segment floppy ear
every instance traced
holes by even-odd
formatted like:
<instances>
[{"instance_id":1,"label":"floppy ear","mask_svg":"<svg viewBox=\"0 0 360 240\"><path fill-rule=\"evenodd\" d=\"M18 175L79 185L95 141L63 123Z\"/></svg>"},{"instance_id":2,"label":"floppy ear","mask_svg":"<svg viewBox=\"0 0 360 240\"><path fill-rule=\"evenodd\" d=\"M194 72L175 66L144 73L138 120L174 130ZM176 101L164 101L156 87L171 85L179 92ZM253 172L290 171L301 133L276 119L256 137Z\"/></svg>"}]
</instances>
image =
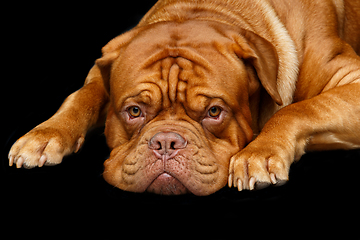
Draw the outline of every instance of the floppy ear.
<instances>
[{"instance_id":1,"label":"floppy ear","mask_svg":"<svg viewBox=\"0 0 360 240\"><path fill-rule=\"evenodd\" d=\"M111 68L112 64L119 56L122 48L128 44L140 31L141 28L135 28L111 40L107 45L102 48L102 56L101 58L96 60L96 64L99 68L100 69L104 84L104 86L108 93L110 92L110 84Z\"/></svg>"},{"instance_id":2,"label":"floppy ear","mask_svg":"<svg viewBox=\"0 0 360 240\"><path fill-rule=\"evenodd\" d=\"M255 69L258 77L262 85L271 97L278 105L282 105L283 102L277 88L277 80L278 68L279 62L277 53L274 46L269 42L265 39L254 33L250 31L242 29L239 36L238 34L235 38L236 46L234 49L237 56L245 60L245 63L251 64Z\"/></svg>"}]
</instances>

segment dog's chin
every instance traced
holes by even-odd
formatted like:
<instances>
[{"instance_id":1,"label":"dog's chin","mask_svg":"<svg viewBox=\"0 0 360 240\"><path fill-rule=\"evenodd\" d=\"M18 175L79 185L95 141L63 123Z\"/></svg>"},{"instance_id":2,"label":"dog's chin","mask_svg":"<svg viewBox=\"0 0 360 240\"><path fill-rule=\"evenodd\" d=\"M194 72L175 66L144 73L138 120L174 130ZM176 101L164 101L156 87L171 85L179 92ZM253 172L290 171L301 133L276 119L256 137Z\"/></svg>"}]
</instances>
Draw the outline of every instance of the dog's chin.
<instances>
[{"instance_id":1,"label":"dog's chin","mask_svg":"<svg viewBox=\"0 0 360 240\"><path fill-rule=\"evenodd\" d=\"M146 191L153 193L163 195L180 195L190 193L188 189L178 180L169 174L164 172L165 173L160 174L149 186Z\"/></svg>"}]
</instances>

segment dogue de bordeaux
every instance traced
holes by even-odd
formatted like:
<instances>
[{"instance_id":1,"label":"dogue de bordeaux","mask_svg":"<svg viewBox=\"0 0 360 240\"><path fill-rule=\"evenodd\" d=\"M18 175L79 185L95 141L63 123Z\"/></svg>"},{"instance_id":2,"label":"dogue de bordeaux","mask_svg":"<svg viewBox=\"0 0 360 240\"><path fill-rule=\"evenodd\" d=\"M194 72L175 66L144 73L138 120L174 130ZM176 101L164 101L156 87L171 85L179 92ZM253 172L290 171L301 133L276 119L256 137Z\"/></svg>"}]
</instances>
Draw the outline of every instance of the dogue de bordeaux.
<instances>
[{"instance_id":1,"label":"dogue de bordeaux","mask_svg":"<svg viewBox=\"0 0 360 240\"><path fill-rule=\"evenodd\" d=\"M26 134L13 145L9 154L9 164L27 168L59 164L65 156L79 150L89 129L104 123L107 143L111 151L109 159L105 161L104 179L110 184L125 191L140 192L146 191L166 195L190 193L197 195L209 195L226 186L235 187L240 191L257 189L272 185L281 185L287 181L290 165L307 151L337 149L352 149L360 147L360 56L360 0L160 0L153 6L136 27L110 41L102 50L103 54L90 71L82 88L69 96L55 115Z\"/></svg>"}]
</instances>

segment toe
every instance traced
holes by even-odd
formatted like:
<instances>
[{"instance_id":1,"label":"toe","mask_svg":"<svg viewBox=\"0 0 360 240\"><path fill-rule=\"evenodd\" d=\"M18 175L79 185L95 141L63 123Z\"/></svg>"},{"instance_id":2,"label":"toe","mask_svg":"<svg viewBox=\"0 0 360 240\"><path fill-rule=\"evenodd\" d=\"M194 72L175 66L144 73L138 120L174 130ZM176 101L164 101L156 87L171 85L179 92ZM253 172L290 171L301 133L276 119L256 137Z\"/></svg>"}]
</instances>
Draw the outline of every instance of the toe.
<instances>
[{"instance_id":1,"label":"toe","mask_svg":"<svg viewBox=\"0 0 360 240\"><path fill-rule=\"evenodd\" d=\"M271 184L271 180L269 174L267 170L267 162L265 158L255 158L257 159L253 159L249 160L248 168L249 178L249 189L251 190L258 189L262 189L270 185Z\"/></svg>"},{"instance_id":2,"label":"toe","mask_svg":"<svg viewBox=\"0 0 360 240\"><path fill-rule=\"evenodd\" d=\"M238 188L239 192L240 191L244 189L248 189L242 184L247 183L248 176L247 175L247 163L246 158L234 156L231 160L230 170L229 179L232 183L228 185L230 186L230 185Z\"/></svg>"},{"instance_id":3,"label":"toe","mask_svg":"<svg viewBox=\"0 0 360 240\"><path fill-rule=\"evenodd\" d=\"M279 158L280 159L270 159L268 163L268 172L270 173L270 177L272 184L274 184L278 186L282 185L288 181L288 176L290 167L288 163L287 165L287 162Z\"/></svg>"},{"instance_id":4,"label":"toe","mask_svg":"<svg viewBox=\"0 0 360 240\"><path fill-rule=\"evenodd\" d=\"M43 151L38 164L42 166L44 165L47 166L51 166L56 165L61 163L64 156L65 155L67 155L71 153L71 149L65 149L60 142L54 139L51 139Z\"/></svg>"},{"instance_id":5,"label":"toe","mask_svg":"<svg viewBox=\"0 0 360 240\"><path fill-rule=\"evenodd\" d=\"M255 177L251 177L249 181L249 186L250 190L253 190L255 187L256 180Z\"/></svg>"}]
</instances>

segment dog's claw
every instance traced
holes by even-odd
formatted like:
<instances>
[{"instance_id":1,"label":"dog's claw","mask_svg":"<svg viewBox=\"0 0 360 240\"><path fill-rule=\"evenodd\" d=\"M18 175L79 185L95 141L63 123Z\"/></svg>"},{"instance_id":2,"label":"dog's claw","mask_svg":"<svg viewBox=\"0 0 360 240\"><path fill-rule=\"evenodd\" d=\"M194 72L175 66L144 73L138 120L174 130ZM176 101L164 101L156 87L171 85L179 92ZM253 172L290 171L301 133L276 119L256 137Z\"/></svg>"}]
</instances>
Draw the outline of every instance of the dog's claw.
<instances>
[{"instance_id":1,"label":"dog's claw","mask_svg":"<svg viewBox=\"0 0 360 240\"><path fill-rule=\"evenodd\" d=\"M25 161L23 157L19 157L16 163L16 167L19 168L21 168L24 162Z\"/></svg>"},{"instance_id":2,"label":"dog's claw","mask_svg":"<svg viewBox=\"0 0 360 240\"><path fill-rule=\"evenodd\" d=\"M257 180L253 177L251 177L249 182L249 186L250 190L254 190L256 181Z\"/></svg>"},{"instance_id":3,"label":"dog's claw","mask_svg":"<svg viewBox=\"0 0 360 240\"><path fill-rule=\"evenodd\" d=\"M14 160L15 157L11 155L9 155L9 165L10 167L13 166Z\"/></svg>"},{"instance_id":4,"label":"dog's claw","mask_svg":"<svg viewBox=\"0 0 360 240\"><path fill-rule=\"evenodd\" d=\"M276 177L274 173L270 173L270 177L272 184L276 184L277 182L277 181Z\"/></svg>"},{"instance_id":5,"label":"dog's claw","mask_svg":"<svg viewBox=\"0 0 360 240\"><path fill-rule=\"evenodd\" d=\"M42 155L39 161L39 162L38 166L41 167L44 165L47 160L47 156L46 155Z\"/></svg>"},{"instance_id":6,"label":"dog's claw","mask_svg":"<svg viewBox=\"0 0 360 240\"><path fill-rule=\"evenodd\" d=\"M228 187L231 188L233 183L233 174L231 173L229 174L228 183Z\"/></svg>"},{"instance_id":7,"label":"dog's claw","mask_svg":"<svg viewBox=\"0 0 360 240\"><path fill-rule=\"evenodd\" d=\"M243 189L242 181L239 179L237 181L237 185L238 191L242 191Z\"/></svg>"}]
</instances>

